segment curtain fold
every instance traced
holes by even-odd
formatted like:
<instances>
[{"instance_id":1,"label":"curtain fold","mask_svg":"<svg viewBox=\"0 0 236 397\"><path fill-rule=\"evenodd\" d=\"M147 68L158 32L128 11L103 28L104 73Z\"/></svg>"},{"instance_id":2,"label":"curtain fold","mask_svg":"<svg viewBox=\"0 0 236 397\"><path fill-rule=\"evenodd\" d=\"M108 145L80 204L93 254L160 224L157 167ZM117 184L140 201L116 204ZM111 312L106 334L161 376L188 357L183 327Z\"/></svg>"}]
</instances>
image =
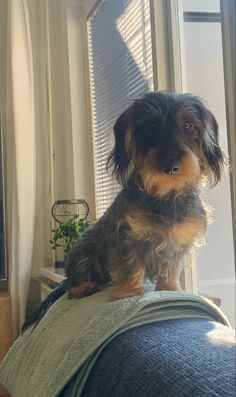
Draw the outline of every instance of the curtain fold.
<instances>
[{"instance_id":1,"label":"curtain fold","mask_svg":"<svg viewBox=\"0 0 236 397\"><path fill-rule=\"evenodd\" d=\"M50 187L50 144L47 124L46 61L43 55L45 43L43 22L44 16L43 3L35 0L15 0L8 2L8 28L7 83L7 96L6 181L7 242L8 263L9 271L9 285L12 302L13 334L16 337L24 320L29 287L32 270L38 270L44 263L45 257L49 252L48 242L50 234L50 208L51 204Z\"/></svg>"}]
</instances>

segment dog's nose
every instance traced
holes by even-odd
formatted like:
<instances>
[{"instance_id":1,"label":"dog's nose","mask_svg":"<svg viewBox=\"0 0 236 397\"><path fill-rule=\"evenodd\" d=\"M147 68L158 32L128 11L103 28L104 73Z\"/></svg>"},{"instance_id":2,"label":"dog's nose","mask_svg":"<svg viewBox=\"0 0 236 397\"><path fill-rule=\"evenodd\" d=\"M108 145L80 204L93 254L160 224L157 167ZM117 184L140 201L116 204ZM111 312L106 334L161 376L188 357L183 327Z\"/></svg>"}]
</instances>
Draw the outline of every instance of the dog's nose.
<instances>
[{"instance_id":1,"label":"dog's nose","mask_svg":"<svg viewBox=\"0 0 236 397\"><path fill-rule=\"evenodd\" d=\"M176 165L172 167L170 167L162 168L162 172L163 171L167 174L176 174L179 168L180 167Z\"/></svg>"}]
</instances>

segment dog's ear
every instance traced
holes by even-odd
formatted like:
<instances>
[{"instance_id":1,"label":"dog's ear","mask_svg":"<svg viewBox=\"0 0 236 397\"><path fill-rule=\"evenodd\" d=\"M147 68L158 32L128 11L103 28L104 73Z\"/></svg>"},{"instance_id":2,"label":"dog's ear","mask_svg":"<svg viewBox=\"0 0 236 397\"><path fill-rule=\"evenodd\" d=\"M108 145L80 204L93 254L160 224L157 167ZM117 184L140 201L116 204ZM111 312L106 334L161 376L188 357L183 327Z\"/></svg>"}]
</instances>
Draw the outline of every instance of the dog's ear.
<instances>
[{"instance_id":1,"label":"dog's ear","mask_svg":"<svg viewBox=\"0 0 236 397\"><path fill-rule=\"evenodd\" d=\"M205 159L204 162L208 172L207 173L209 177L211 186L215 186L220 180L223 174L224 168L227 162L226 157L222 148L219 141L219 131L218 124L214 116L211 112L207 110L207 116L205 122L205 129L203 141L203 151Z\"/></svg>"},{"instance_id":2,"label":"dog's ear","mask_svg":"<svg viewBox=\"0 0 236 397\"><path fill-rule=\"evenodd\" d=\"M113 173L118 181L124 185L130 173L131 165L134 152L134 144L132 120L133 107L132 106L122 113L116 121L113 128L115 137L115 146L108 159L107 164L108 167L113 167Z\"/></svg>"}]
</instances>

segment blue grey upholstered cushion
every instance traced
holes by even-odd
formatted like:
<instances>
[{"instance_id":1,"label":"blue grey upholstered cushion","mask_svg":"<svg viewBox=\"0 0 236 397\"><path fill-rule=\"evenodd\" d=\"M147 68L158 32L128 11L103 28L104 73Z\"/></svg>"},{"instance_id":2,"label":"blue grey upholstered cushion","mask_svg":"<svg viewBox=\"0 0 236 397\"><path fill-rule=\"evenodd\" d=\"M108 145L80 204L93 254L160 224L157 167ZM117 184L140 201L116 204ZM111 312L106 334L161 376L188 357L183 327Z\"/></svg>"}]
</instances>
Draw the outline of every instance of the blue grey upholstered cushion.
<instances>
[{"instance_id":1,"label":"blue grey upholstered cushion","mask_svg":"<svg viewBox=\"0 0 236 397\"><path fill-rule=\"evenodd\" d=\"M235 342L233 330L219 323L203 319L179 319L144 325L127 331L118 336L104 349L93 368L82 394L83 397L209 397L236 397L235 382Z\"/></svg>"}]
</instances>

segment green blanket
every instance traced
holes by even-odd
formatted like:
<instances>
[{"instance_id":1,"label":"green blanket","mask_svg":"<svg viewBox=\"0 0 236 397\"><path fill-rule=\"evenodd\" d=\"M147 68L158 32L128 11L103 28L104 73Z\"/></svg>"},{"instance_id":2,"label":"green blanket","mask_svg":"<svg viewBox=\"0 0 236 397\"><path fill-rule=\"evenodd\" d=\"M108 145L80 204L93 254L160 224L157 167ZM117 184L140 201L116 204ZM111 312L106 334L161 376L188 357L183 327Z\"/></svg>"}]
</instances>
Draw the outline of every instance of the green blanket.
<instances>
[{"instance_id":1,"label":"green blanket","mask_svg":"<svg viewBox=\"0 0 236 397\"><path fill-rule=\"evenodd\" d=\"M218 308L208 300L200 296L182 292L155 292L152 285L145 285L145 295L113 301L111 297L113 287L109 287L103 291L79 300L69 300L67 294L63 296L54 304L34 330L30 329L18 338L6 356L0 369L0 383L4 384L13 397L53 397L58 395L76 372L78 373L77 382L77 397L80 393L93 365L102 349L116 335L130 328L140 325L170 319L193 317L205 318L223 323L229 326L228 321Z\"/></svg>"}]
</instances>

